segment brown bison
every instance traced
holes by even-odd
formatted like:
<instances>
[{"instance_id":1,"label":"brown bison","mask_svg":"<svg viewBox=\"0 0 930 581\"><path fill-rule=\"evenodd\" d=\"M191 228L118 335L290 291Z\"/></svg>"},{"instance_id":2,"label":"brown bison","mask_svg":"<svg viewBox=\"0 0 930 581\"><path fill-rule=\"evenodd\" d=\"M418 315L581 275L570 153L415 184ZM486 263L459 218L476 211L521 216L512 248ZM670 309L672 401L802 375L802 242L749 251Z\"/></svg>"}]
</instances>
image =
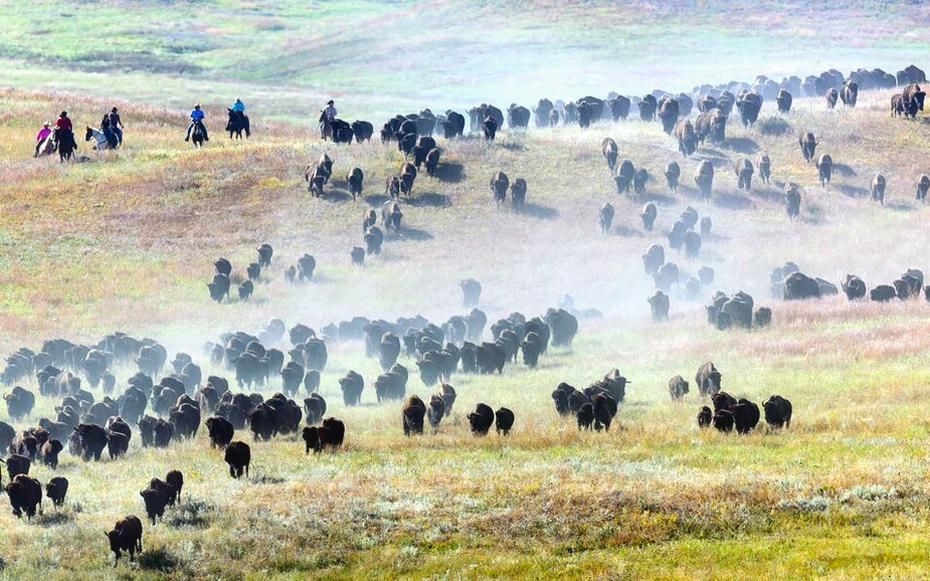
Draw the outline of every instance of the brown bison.
<instances>
[{"instance_id":1,"label":"brown bison","mask_svg":"<svg viewBox=\"0 0 930 581\"><path fill-rule=\"evenodd\" d=\"M502 172L498 172L490 179L489 186L498 207L506 200L506 193L510 183L508 176Z\"/></svg>"},{"instance_id":2,"label":"brown bison","mask_svg":"<svg viewBox=\"0 0 930 581\"><path fill-rule=\"evenodd\" d=\"M780 89L776 97L777 106L779 113L785 114L789 113L792 105L793 98L790 92L784 89Z\"/></svg>"},{"instance_id":3,"label":"brown bison","mask_svg":"<svg viewBox=\"0 0 930 581\"><path fill-rule=\"evenodd\" d=\"M229 467L230 476L237 479L242 477L243 472L247 478L249 475L249 467L251 460L251 453L249 445L241 441L230 442L225 451L224 459Z\"/></svg>"},{"instance_id":4,"label":"brown bison","mask_svg":"<svg viewBox=\"0 0 930 581\"><path fill-rule=\"evenodd\" d=\"M141 519L133 515L129 515L118 521L113 530L106 533L110 543L110 547L115 556L114 568L121 556L122 551L127 551L130 557L130 561L134 561L136 553L141 553L142 549L142 539L143 531Z\"/></svg>"},{"instance_id":5,"label":"brown bison","mask_svg":"<svg viewBox=\"0 0 930 581\"><path fill-rule=\"evenodd\" d=\"M681 169L677 162L672 161L667 164L664 173L668 187L672 193L676 193L681 173Z\"/></svg>"},{"instance_id":6,"label":"brown bison","mask_svg":"<svg viewBox=\"0 0 930 581\"><path fill-rule=\"evenodd\" d=\"M703 160L695 171L694 180L701 194L703 199L709 199L711 196L714 174L714 168L712 164L709 160Z\"/></svg>"},{"instance_id":7,"label":"brown bison","mask_svg":"<svg viewBox=\"0 0 930 581\"><path fill-rule=\"evenodd\" d=\"M859 85L855 81L847 80L841 89L840 94L840 98L845 106L852 108L856 106L858 95Z\"/></svg>"},{"instance_id":8,"label":"brown bison","mask_svg":"<svg viewBox=\"0 0 930 581\"><path fill-rule=\"evenodd\" d=\"M678 121L680 109L678 100L665 95L659 103L658 108L658 115L663 127L663 131L670 136L677 122Z\"/></svg>"},{"instance_id":9,"label":"brown bison","mask_svg":"<svg viewBox=\"0 0 930 581\"><path fill-rule=\"evenodd\" d=\"M873 201L876 201L883 205L884 201L886 186L886 179L882 174L878 173L873 177L871 184L871 197Z\"/></svg>"},{"instance_id":10,"label":"brown bison","mask_svg":"<svg viewBox=\"0 0 930 581\"><path fill-rule=\"evenodd\" d=\"M756 162L760 178L764 184L768 184L771 176L771 163L768 154L763 152L758 157Z\"/></svg>"},{"instance_id":11,"label":"brown bison","mask_svg":"<svg viewBox=\"0 0 930 581\"><path fill-rule=\"evenodd\" d=\"M825 97L828 109L833 109L835 106L839 96L838 91L834 88L830 88Z\"/></svg>"},{"instance_id":12,"label":"brown bison","mask_svg":"<svg viewBox=\"0 0 930 581\"><path fill-rule=\"evenodd\" d=\"M786 212L790 220L796 219L799 215L801 200L801 196L798 183L789 183L785 185L785 193L784 193Z\"/></svg>"},{"instance_id":13,"label":"brown bison","mask_svg":"<svg viewBox=\"0 0 930 581\"><path fill-rule=\"evenodd\" d=\"M679 150L683 156L687 157L695 152L697 145L697 137L692 122L688 119L682 119L675 127L675 135L678 140Z\"/></svg>"},{"instance_id":14,"label":"brown bison","mask_svg":"<svg viewBox=\"0 0 930 581\"><path fill-rule=\"evenodd\" d=\"M831 156L827 154L822 154L817 162L816 166L818 171L821 184L825 189L825 185L831 181L833 164Z\"/></svg>"},{"instance_id":15,"label":"brown bison","mask_svg":"<svg viewBox=\"0 0 930 581\"><path fill-rule=\"evenodd\" d=\"M602 142L602 153L607 162L609 170L613 173L615 169L618 155L618 147L615 141L611 137L606 137Z\"/></svg>"},{"instance_id":16,"label":"brown bison","mask_svg":"<svg viewBox=\"0 0 930 581\"><path fill-rule=\"evenodd\" d=\"M799 143L803 157L808 164L814 158L816 149L818 143L813 133L809 132L800 134Z\"/></svg>"},{"instance_id":17,"label":"brown bison","mask_svg":"<svg viewBox=\"0 0 930 581\"><path fill-rule=\"evenodd\" d=\"M923 174L917 179L916 185L916 199L925 202L927 194L930 189L930 176Z\"/></svg>"},{"instance_id":18,"label":"brown bison","mask_svg":"<svg viewBox=\"0 0 930 581\"><path fill-rule=\"evenodd\" d=\"M698 142L703 145L705 140L718 143L724 141L727 121L727 115L719 108L700 114L695 121L695 132Z\"/></svg>"},{"instance_id":19,"label":"brown bison","mask_svg":"<svg viewBox=\"0 0 930 581\"><path fill-rule=\"evenodd\" d=\"M599 223L602 234L608 234L610 231L615 212L614 208L611 204L607 203L599 210Z\"/></svg>"},{"instance_id":20,"label":"brown bison","mask_svg":"<svg viewBox=\"0 0 930 581\"><path fill-rule=\"evenodd\" d=\"M745 158L740 158L735 165L735 171L738 182L738 189L747 191L751 191L752 178L754 171L752 162Z\"/></svg>"}]
</instances>

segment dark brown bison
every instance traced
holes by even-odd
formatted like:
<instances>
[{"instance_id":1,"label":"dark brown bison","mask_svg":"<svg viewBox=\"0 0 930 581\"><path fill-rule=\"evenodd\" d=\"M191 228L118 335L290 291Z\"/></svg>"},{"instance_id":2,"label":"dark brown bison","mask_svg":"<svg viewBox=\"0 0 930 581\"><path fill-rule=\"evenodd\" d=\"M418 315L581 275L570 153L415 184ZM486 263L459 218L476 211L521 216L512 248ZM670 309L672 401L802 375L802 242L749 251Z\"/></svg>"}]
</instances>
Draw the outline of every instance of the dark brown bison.
<instances>
[{"instance_id":1,"label":"dark brown bison","mask_svg":"<svg viewBox=\"0 0 930 581\"><path fill-rule=\"evenodd\" d=\"M663 321L668 320L669 304L669 296L660 290L656 290L652 296L647 299L650 306L653 321Z\"/></svg>"},{"instance_id":2,"label":"dark brown bison","mask_svg":"<svg viewBox=\"0 0 930 581\"><path fill-rule=\"evenodd\" d=\"M841 284L842 288L849 301L858 300L864 298L867 292L867 288L863 280L857 276L847 274L846 281Z\"/></svg>"},{"instance_id":3,"label":"dark brown bison","mask_svg":"<svg viewBox=\"0 0 930 581\"><path fill-rule=\"evenodd\" d=\"M642 256L645 271L647 275L655 275L659 269L665 262L665 256L663 246L656 244L652 244Z\"/></svg>"},{"instance_id":4,"label":"dark brown bison","mask_svg":"<svg viewBox=\"0 0 930 581\"><path fill-rule=\"evenodd\" d=\"M726 130L727 116L723 111L718 108L698 115L694 124L695 134L699 143L703 145L705 140L713 142L721 142L725 141L725 134Z\"/></svg>"},{"instance_id":5,"label":"dark brown bison","mask_svg":"<svg viewBox=\"0 0 930 581\"><path fill-rule=\"evenodd\" d=\"M657 208L654 202L647 202L644 207L640 215L642 220L644 229L648 231L652 231L657 215Z\"/></svg>"},{"instance_id":6,"label":"dark brown bison","mask_svg":"<svg viewBox=\"0 0 930 581\"><path fill-rule=\"evenodd\" d=\"M412 434L423 434L424 420L426 413L426 406L422 400L416 395L412 395L406 401L402 410L402 424L404 435L409 436Z\"/></svg>"},{"instance_id":7,"label":"dark brown bison","mask_svg":"<svg viewBox=\"0 0 930 581\"><path fill-rule=\"evenodd\" d=\"M742 157L735 163L735 171L738 183L738 189L747 191L751 191L752 178L754 171L753 164L747 159Z\"/></svg>"},{"instance_id":8,"label":"dark brown bison","mask_svg":"<svg viewBox=\"0 0 930 581\"><path fill-rule=\"evenodd\" d=\"M681 119L674 128L675 136L678 140L680 154L686 157L694 153L697 147L698 138L695 132L694 126L689 119Z\"/></svg>"},{"instance_id":9,"label":"dark brown bison","mask_svg":"<svg viewBox=\"0 0 930 581\"><path fill-rule=\"evenodd\" d=\"M638 104L641 121L652 121L655 119L658 104L656 98L652 95L645 95Z\"/></svg>"},{"instance_id":10,"label":"dark brown bison","mask_svg":"<svg viewBox=\"0 0 930 581\"><path fill-rule=\"evenodd\" d=\"M400 193L409 197L412 193L413 184L417 176L417 171L416 166L410 163L405 163L402 169L399 177L400 181Z\"/></svg>"},{"instance_id":11,"label":"dark brown bison","mask_svg":"<svg viewBox=\"0 0 930 581\"><path fill-rule=\"evenodd\" d=\"M681 169L677 162L672 161L667 164L664 173L668 187L672 193L676 193L681 173Z\"/></svg>"},{"instance_id":12,"label":"dark brown bison","mask_svg":"<svg viewBox=\"0 0 930 581\"><path fill-rule=\"evenodd\" d=\"M69 482L65 477L57 476L50 479L46 486L46 496L53 502L53 506L58 507L63 505L68 490Z\"/></svg>"},{"instance_id":13,"label":"dark brown bison","mask_svg":"<svg viewBox=\"0 0 930 581\"><path fill-rule=\"evenodd\" d=\"M618 155L618 147L615 141L611 137L606 137L602 142L602 153L607 162L609 170L613 173L615 169Z\"/></svg>"},{"instance_id":14,"label":"dark brown bison","mask_svg":"<svg viewBox=\"0 0 930 581\"><path fill-rule=\"evenodd\" d=\"M780 89L776 97L777 106L779 113L785 114L789 113L792 105L793 98L790 92L784 89Z\"/></svg>"},{"instance_id":15,"label":"dark brown bison","mask_svg":"<svg viewBox=\"0 0 930 581\"><path fill-rule=\"evenodd\" d=\"M826 184L831 182L833 164L831 156L828 154L822 154L817 162L816 166L818 170L821 185L825 188Z\"/></svg>"},{"instance_id":16,"label":"dark brown bison","mask_svg":"<svg viewBox=\"0 0 930 581\"><path fill-rule=\"evenodd\" d=\"M127 551L129 554L130 561L134 561L136 553L142 553L142 539L143 531L141 519L133 515L129 515L118 521L115 525L113 530L106 533L109 540L110 548L113 552L115 556L114 566L116 566L123 551Z\"/></svg>"},{"instance_id":17,"label":"dark brown bison","mask_svg":"<svg viewBox=\"0 0 930 581\"><path fill-rule=\"evenodd\" d=\"M662 98L658 106L658 116L662 124L664 132L670 136L679 118L680 109L678 100L667 96Z\"/></svg>"},{"instance_id":18,"label":"dark brown bison","mask_svg":"<svg viewBox=\"0 0 930 581\"><path fill-rule=\"evenodd\" d=\"M633 190L638 195L642 195L646 193L646 185L649 178L649 174L645 168L641 168L634 174L633 183Z\"/></svg>"},{"instance_id":19,"label":"dark brown bison","mask_svg":"<svg viewBox=\"0 0 930 581\"><path fill-rule=\"evenodd\" d=\"M526 107L520 106L514 103L507 109L509 126L513 129L526 129L529 124L531 113Z\"/></svg>"},{"instance_id":20,"label":"dark brown bison","mask_svg":"<svg viewBox=\"0 0 930 581\"><path fill-rule=\"evenodd\" d=\"M915 117L918 111L923 111L925 98L926 94L918 84L910 84L903 89L902 96L905 116L910 117Z\"/></svg>"},{"instance_id":21,"label":"dark brown bison","mask_svg":"<svg viewBox=\"0 0 930 581\"><path fill-rule=\"evenodd\" d=\"M499 123L493 118L489 116L485 118L482 124L482 127L485 140L489 141L493 141L496 137L496 133L499 127Z\"/></svg>"},{"instance_id":22,"label":"dark brown bison","mask_svg":"<svg viewBox=\"0 0 930 581\"><path fill-rule=\"evenodd\" d=\"M631 106L631 102L629 98L619 95L617 97L608 100L607 105L612 118L615 122L628 117Z\"/></svg>"},{"instance_id":23,"label":"dark brown bison","mask_svg":"<svg viewBox=\"0 0 930 581\"><path fill-rule=\"evenodd\" d=\"M205 423L208 431L211 447L220 448L224 448L228 446L232 440L234 433L234 429L232 423L224 417L219 416L215 416L207 419Z\"/></svg>"},{"instance_id":24,"label":"dark brown bison","mask_svg":"<svg viewBox=\"0 0 930 581\"><path fill-rule=\"evenodd\" d=\"M871 197L873 201L877 201L883 206L886 187L886 179L882 174L878 173L873 178L871 184Z\"/></svg>"},{"instance_id":25,"label":"dark brown bison","mask_svg":"<svg viewBox=\"0 0 930 581\"><path fill-rule=\"evenodd\" d=\"M800 272L793 272L784 280L784 300L804 300L821 297L821 290L820 286L816 280L809 277Z\"/></svg>"},{"instance_id":26,"label":"dark brown bison","mask_svg":"<svg viewBox=\"0 0 930 581\"><path fill-rule=\"evenodd\" d=\"M764 416L767 424L774 429L789 428L792 415L792 405L790 401L778 395L773 395L763 404Z\"/></svg>"},{"instance_id":27,"label":"dark brown bison","mask_svg":"<svg viewBox=\"0 0 930 581\"><path fill-rule=\"evenodd\" d=\"M361 143L363 141L370 141L374 131L374 127L371 123L366 121L357 120L351 124L353 134L357 143Z\"/></svg>"},{"instance_id":28,"label":"dark brown bison","mask_svg":"<svg viewBox=\"0 0 930 581\"><path fill-rule=\"evenodd\" d=\"M518 211L522 210L525 205L527 189L527 184L525 179L521 178L516 178L511 185L511 199L514 210Z\"/></svg>"},{"instance_id":29,"label":"dark brown bison","mask_svg":"<svg viewBox=\"0 0 930 581\"><path fill-rule=\"evenodd\" d=\"M786 212L790 220L796 219L799 215L800 211L801 197L799 185L795 183L789 183L785 185L785 191L784 195Z\"/></svg>"},{"instance_id":30,"label":"dark brown bison","mask_svg":"<svg viewBox=\"0 0 930 581\"><path fill-rule=\"evenodd\" d=\"M534 109L536 126L542 128L549 125L550 117L553 110L553 103L549 100L544 98L539 100L536 107Z\"/></svg>"},{"instance_id":31,"label":"dark brown bison","mask_svg":"<svg viewBox=\"0 0 930 581\"><path fill-rule=\"evenodd\" d=\"M498 207L505 201L507 189L509 188L510 182L508 176L502 172L498 172L490 179L489 186L495 201Z\"/></svg>"},{"instance_id":32,"label":"dark brown bison","mask_svg":"<svg viewBox=\"0 0 930 581\"><path fill-rule=\"evenodd\" d=\"M925 203L927 194L930 189L930 176L923 174L917 179L916 186L916 199Z\"/></svg>"},{"instance_id":33,"label":"dark brown bison","mask_svg":"<svg viewBox=\"0 0 930 581\"><path fill-rule=\"evenodd\" d=\"M390 197L391 199L395 199L399 198L401 185L400 178L397 176L391 176L386 179L385 189L384 193Z\"/></svg>"},{"instance_id":34,"label":"dark brown bison","mask_svg":"<svg viewBox=\"0 0 930 581\"><path fill-rule=\"evenodd\" d=\"M599 211L599 223L602 234L608 234L610 231L615 212L614 208L610 203L606 203Z\"/></svg>"},{"instance_id":35,"label":"dark brown bison","mask_svg":"<svg viewBox=\"0 0 930 581\"><path fill-rule=\"evenodd\" d=\"M346 180L348 184L350 192L354 201L362 194L364 175L362 170L356 167L347 175Z\"/></svg>"},{"instance_id":36,"label":"dark brown bison","mask_svg":"<svg viewBox=\"0 0 930 581\"><path fill-rule=\"evenodd\" d=\"M433 147L427 154L425 160L427 175L433 178L439 163L441 154L439 149Z\"/></svg>"},{"instance_id":37,"label":"dark brown bison","mask_svg":"<svg viewBox=\"0 0 930 581\"><path fill-rule=\"evenodd\" d=\"M701 396L712 396L720 392L722 375L716 368L712 362L705 362L698 370L695 376L695 382L698 387Z\"/></svg>"},{"instance_id":38,"label":"dark brown bison","mask_svg":"<svg viewBox=\"0 0 930 581\"><path fill-rule=\"evenodd\" d=\"M761 96L753 92L748 92L739 99L736 104L737 108L740 113L741 120L745 127L751 127L757 120L762 106L763 100Z\"/></svg>"},{"instance_id":39,"label":"dark brown bison","mask_svg":"<svg viewBox=\"0 0 930 581\"><path fill-rule=\"evenodd\" d=\"M879 285L870 290L870 299L875 302L888 302L892 300L896 297L896 290L893 286L887 285Z\"/></svg>"},{"instance_id":40,"label":"dark brown bison","mask_svg":"<svg viewBox=\"0 0 930 581\"><path fill-rule=\"evenodd\" d=\"M845 106L852 108L856 106L858 96L859 86L855 81L847 80L841 89L840 94L840 98Z\"/></svg>"},{"instance_id":41,"label":"dark brown bison","mask_svg":"<svg viewBox=\"0 0 930 581\"><path fill-rule=\"evenodd\" d=\"M629 159L624 159L621 163L614 178L617 190L617 193L628 193L632 187L636 172L634 165Z\"/></svg>"},{"instance_id":42,"label":"dark brown bison","mask_svg":"<svg viewBox=\"0 0 930 581\"><path fill-rule=\"evenodd\" d=\"M830 88L827 92L825 97L828 110L829 109L833 109L837 102L839 95L838 91L834 88Z\"/></svg>"},{"instance_id":43,"label":"dark brown bison","mask_svg":"<svg viewBox=\"0 0 930 581\"><path fill-rule=\"evenodd\" d=\"M30 477L26 474L17 474L11 477L11 481L6 485L5 489L11 505L12 511L15 516L20 517L25 513L28 520L35 516L37 507L41 510L42 489L40 483L35 479Z\"/></svg>"},{"instance_id":44,"label":"dark brown bison","mask_svg":"<svg viewBox=\"0 0 930 581\"><path fill-rule=\"evenodd\" d=\"M504 407L500 407L495 413L495 425L498 435L508 436L514 424L515 417L513 411Z\"/></svg>"},{"instance_id":45,"label":"dark brown bison","mask_svg":"<svg viewBox=\"0 0 930 581\"><path fill-rule=\"evenodd\" d=\"M803 156L806 162L809 162L814 159L816 148L819 143L815 138L814 134L810 132L806 132L801 134L799 138L799 144Z\"/></svg>"},{"instance_id":46,"label":"dark brown bison","mask_svg":"<svg viewBox=\"0 0 930 581\"><path fill-rule=\"evenodd\" d=\"M676 375L669 380L668 387L670 395L673 400L679 400L689 393L689 383L685 380L680 375Z\"/></svg>"},{"instance_id":47,"label":"dark brown bison","mask_svg":"<svg viewBox=\"0 0 930 581\"><path fill-rule=\"evenodd\" d=\"M695 171L694 180L703 198L708 200L711 196L714 176L714 168L712 164L709 160L703 160Z\"/></svg>"},{"instance_id":48,"label":"dark brown bison","mask_svg":"<svg viewBox=\"0 0 930 581\"><path fill-rule=\"evenodd\" d=\"M483 436L487 434L491 426L494 424L495 416L492 408L483 403L478 403L474 412L468 414L467 418L471 428L472 433L477 436Z\"/></svg>"},{"instance_id":49,"label":"dark brown bison","mask_svg":"<svg viewBox=\"0 0 930 581\"><path fill-rule=\"evenodd\" d=\"M700 429L707 428L711 426L713 417L713 413L709 406L702 406L697 416L698 424Z\"/></svg>"},{"instance_id":50,"label":"dark brown bison","mask_svg":"<svg viewBox=\"0 0 930 581\"><path fill-rule=\"evenodd\" d=\"M224 456L224 460L228 464L230 476L237 479L242 477L243 472L247 478L249 475L249 467L251 460L251 453L249 445L241 441L230 442L226 449Z\"/></svg>"},{"instance_id":51,"label":"dark brown bison","mask_svg":"<svg viewBox=\"0 0 930 581\"><path fill-rule=\"evenodd\" d=\"M756 165L757 165L760 178L764 184L768 184L771 176L771 163L768 154L763 152L758 156Z\"/></svg>"}]
</instances>

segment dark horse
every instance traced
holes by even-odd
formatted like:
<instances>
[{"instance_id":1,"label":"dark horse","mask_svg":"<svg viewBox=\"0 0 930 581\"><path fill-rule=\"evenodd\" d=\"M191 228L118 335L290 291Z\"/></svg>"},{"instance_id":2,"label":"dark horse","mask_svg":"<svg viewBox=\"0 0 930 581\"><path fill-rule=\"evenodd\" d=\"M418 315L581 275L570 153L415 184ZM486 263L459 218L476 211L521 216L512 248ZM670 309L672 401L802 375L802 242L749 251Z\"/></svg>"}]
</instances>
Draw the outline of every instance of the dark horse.
<instances>
[{"instance_id":1,"label":"dark horse","mask_svg":"<svg viewBox=\"0 0 930 581\"><path fill-rule=\"evenodd\" d=\"M236 139L241 139L244 130L246 138L250 137L250 125L248 116L241 112L236 112L228 108L228 121L226 126L226 130L231 138L235 135Z\"/></svg>"},{"instance_id":2,"label":"dark horse","mask_svg":"<svg viewBox=\"0 0 930 581\"><path fill-rule=\"evenodd\" d=\"M56 129L54 132L54 138L56 146L61 162L71 159L77 147L77 144L73 132L68 130Z\"/></svg>"},{"instance_id":3,"label":"dark horse","mask_svg":"<svg viewBox=\"0 0 930 581\"><path fill-rule=\"evenodd\" d=\"M191 132L191 140L192 144L196 147L202 147L205 140L205 128L201 122L196 122Z\"/></svg>"}]
</instances>

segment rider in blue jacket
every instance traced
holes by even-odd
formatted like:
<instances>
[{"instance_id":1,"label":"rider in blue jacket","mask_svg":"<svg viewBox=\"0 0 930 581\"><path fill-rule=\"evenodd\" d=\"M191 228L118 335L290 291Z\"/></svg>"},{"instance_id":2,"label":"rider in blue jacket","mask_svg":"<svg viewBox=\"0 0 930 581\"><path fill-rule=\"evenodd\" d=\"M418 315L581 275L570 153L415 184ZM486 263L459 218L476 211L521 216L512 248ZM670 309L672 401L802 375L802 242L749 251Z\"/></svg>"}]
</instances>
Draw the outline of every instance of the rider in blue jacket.
<instances>
[{"instance_id":1,"label":"rider in blue jacket","mask_svg":"<svg viewBox=\"0 0 930 581\"><path fill-rule=\"evenodd\" d=\"M239 113L244 115L245 105L238 97L230 108L232 112Z\"/></svg>"},{"instance_id":2,"label":"rider in blue jacket","mask_svg":"<svg viewBox=\"0 0 930 581\"><path fill-rule=\"evenodd\" d=\"M196 104L190 115L191 122L187 130L185 141L189 141L191 132L195 125L199 124L202 128L204 133L204 140L209 141L206 128L203 122L205 115L201 108L200 104Z\"/></svg>"}]
</instances>

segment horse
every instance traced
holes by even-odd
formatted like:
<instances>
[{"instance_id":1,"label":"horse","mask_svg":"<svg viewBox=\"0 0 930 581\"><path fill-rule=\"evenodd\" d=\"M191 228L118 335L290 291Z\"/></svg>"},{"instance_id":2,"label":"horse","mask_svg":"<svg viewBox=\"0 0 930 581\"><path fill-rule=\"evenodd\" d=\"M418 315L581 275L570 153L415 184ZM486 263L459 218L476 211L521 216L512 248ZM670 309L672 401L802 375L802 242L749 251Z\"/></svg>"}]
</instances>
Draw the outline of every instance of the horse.
<instances>
[{"instance_id":1,"label":"horse","mask_svg":"<svg viewBox=\"0 0 930 581\"><path fill-rule=\"evenodd\" d=\"M319 119L319 126L321 138L324 142L328 140L332 137L332 126L326 116L325 112L321 112L321 115Z\"/></svg>"},{"instance_id":2,"label":"horse","mask_svg":"<svg viewBox=\"0 0 930 581\"><path fill-rule=\"evenodd\" d=\"M49 134L38 146L38 152L35 157L43 157L50 156L56 151L54 136L53 134Z\"/></svg>"},{"instance_id":3,"label":"horse","mask_svg":"<svg viewBox=\"0 0 930 581\"><path fill-rule=\"evenodd\" d=\"M229 134L231 140L235 134L236 139L241 139L244 130L246 138L250 138L250 124L249 119L244 113L234 111L228 107L228 121L226 126L226 130Z\"/></svg>"},{"instance_id":4,"label":"horse","mask_svg":"<svg viewBox=\"0 0 930 581\"><path fill-rule=\"evenodd\" d=\"M194 147L202 147L205 140L205 129L202 123L196 122L191 132L191 142Z\"/></svg>"},{"instance_id":5,"label":"horse","mask_svg":"<svg viewBox=\"0 0 930 581\"><path fill-rule=\"evenodd\" d=\"M108 149L112 149L111 143L104 132L88 126L86 129L85 137L85 141L89 141L93 139L95 144L91 147L99 152Z\"/></svg>"},{"instance_id":6,"label":"horse","mask_svg":"<svg viewBox=\"0 0 930 581\"><path fill-rule=\"evenodd\" d=\"M71 131L56 129L54 133L54 141L58 151L61 162L71 159L77 147L73 132Z\"/></svg>"}]
</instances>

